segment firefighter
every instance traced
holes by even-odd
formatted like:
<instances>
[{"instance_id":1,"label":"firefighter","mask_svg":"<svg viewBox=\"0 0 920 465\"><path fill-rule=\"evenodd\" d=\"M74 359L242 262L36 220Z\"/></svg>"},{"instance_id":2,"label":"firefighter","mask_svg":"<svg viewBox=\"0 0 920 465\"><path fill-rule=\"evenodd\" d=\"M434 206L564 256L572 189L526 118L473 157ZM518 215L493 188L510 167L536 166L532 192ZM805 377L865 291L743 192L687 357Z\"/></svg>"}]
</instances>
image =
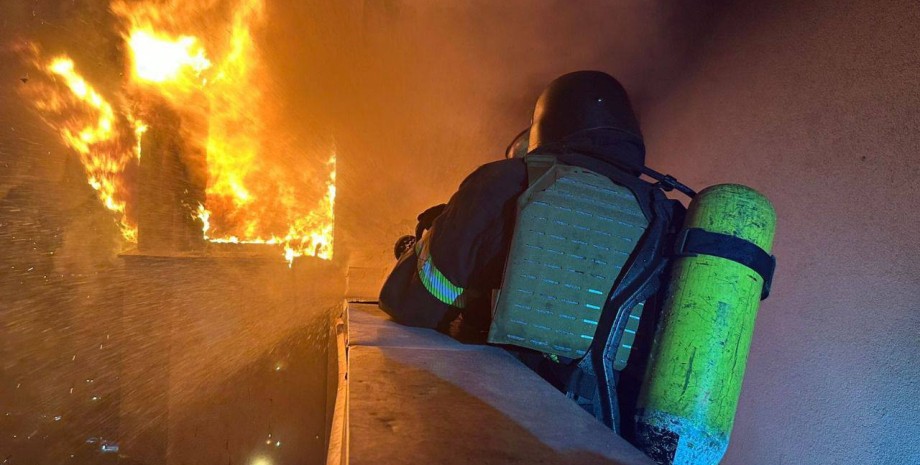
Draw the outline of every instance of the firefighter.
<instances>
[{"instance_id":1,"label":"firefighter","mask_svg":"<svg viewBox=\"0 0 920 465\"><path fill-rule=\"evenodd\" d=\"M645 144L625 90L613 77L598 71L582 71L564 75L549 84L537 101L531 127L519 135L506 151L506 160L485 164L469 176L447 204L421 214L416 242L403 254L382 289L379 305L399 323L448 330L504 346L560 390L659 463L717 463L725 452L739 394L744 364L759 301L769 294L776 259L770 254L776 215L767 199L749 187L729 184L709 187L698 195L671 177L645 167ZM664 193L676 189L694 199L689 211ZM724 351L727 340L736 341L737 350Z\"/></svg>"},{"instance_id":2,"label":"firefighter","mask_svg":"<svg viewBox=\"0 0 920 465\"><path fill-rule=\"evenodd\" d=\"M420 230L425 228L424 220L431 221L430 227L412 248L401 256L380 292L380 307L399 323L448 331L455 319L462 334L484 336L491 321L492 291L500 286L513 230L518 197L528 188L528 166L520 156L508 155L507 159L483 165L466 178L446 205L438 210L434 218L420 218ZM520 152L522 144L529 150L560 150L565 146L571 146L592 160L614 162L637 175L644 162L645 148L638 122L625 91L618 81L606 73L595 71L580 71L561 76L546 88L537 102L527 144L523 144L518 137L507 153Z\"/></svg>"}]
</instances>

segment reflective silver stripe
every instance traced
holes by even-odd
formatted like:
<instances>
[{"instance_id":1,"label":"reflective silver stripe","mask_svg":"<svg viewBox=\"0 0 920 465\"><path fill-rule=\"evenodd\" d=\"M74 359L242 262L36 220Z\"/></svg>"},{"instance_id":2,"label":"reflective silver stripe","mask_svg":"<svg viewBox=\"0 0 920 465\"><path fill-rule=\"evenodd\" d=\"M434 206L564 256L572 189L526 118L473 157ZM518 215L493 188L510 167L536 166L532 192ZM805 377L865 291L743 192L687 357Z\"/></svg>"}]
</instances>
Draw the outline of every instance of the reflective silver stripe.
<instances>
[{"instance_id":1,"label":"reflective silver stripe","mask_svg":"<svg viewBox=\"0 0 920 465\"><path fill-rule=\"evenodd\" d=\"M446 304L459 308L464 308L466 303L466 290L463 288L452 283L433 263L429 248L428 234L426 233L423 237L416 245L416 251L418 258L417 267L419 277L424 286L433 297Z\"/></svg>"}]
</instances>

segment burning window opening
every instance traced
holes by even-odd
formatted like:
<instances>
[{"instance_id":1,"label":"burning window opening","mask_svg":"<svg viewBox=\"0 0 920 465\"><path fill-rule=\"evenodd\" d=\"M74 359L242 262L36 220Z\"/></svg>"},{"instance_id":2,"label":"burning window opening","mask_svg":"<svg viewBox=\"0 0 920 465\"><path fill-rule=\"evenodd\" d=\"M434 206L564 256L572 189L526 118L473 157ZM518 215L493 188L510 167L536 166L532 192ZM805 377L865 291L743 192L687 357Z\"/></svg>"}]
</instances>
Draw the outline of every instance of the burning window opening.
<instances>
[{"instance_id":1,"label":"burning window opening","mask_svg":"<svg viewBox=\"0 0 920 465\"><path fill-rule=\"evenodd\" d=\"M204 244L261 244L281 247L288 264L301 255L332 259L333 244L336 162L334 149L321 169L322 183L272 162L264 114L263 69L253 32L264 23L264 0L132 2L113 0L111 9L124 25L123 36L129 69L125 83L110 97L82 77L74 60L65 54L47 60L36 45L29 48L29 57L41 76L24 87L44 120L59 133L64 144L78 154L88 181L106 208L113 212L125 241L138 244L138 250L164 248L176 251L200 251ZM201 14L219 6L230 23L202 25Z\"/></svg>"}]
</instances>

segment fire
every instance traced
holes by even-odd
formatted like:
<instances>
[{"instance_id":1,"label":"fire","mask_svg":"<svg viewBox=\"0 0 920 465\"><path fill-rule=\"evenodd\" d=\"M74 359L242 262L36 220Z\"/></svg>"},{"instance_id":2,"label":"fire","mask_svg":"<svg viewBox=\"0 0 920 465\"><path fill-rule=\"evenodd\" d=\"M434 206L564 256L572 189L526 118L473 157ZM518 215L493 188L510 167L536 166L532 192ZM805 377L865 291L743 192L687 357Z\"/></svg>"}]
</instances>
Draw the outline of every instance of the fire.
<instances>
[{"instance_id":1,"label":"fire","mask_svg":"<svg viewBox=\"0 0 920 465\"><path fill-rule=\"evenodd\" d=\"M325 259L331 259L333 250L332 245L334 218L334 208L336 187L335 182L336 173L335 164L334 154L327 163L331 168L325 196L311 214L296 221L289 228L284 237L272 236L266 239L258 238L253 239L247 238L242 239L234 235L223 237L210 237L209 232L211 228L211 212L203 205L199 205L195 215L202 222L204 238L212 242L219 243L284 245L284 257L290 264L295 258L307 255L314 256Z\"/></svg>"},{"instance_id":2,"label":"fire","mask_svg":"<svg viewBox=\"0 0 920 465\"><path fill-rule=\"evenodd\" d=\"M127 166L136 163L139 152L137 148L126 142L132 134L142 133L145 126L129 115L120 116L108 101L76 71L75 63L65 55L43 62L37 56L32 60L35 66L46 73L50 80L37 82L32 88L35 106L48 124L57 129L64 144L77 153L86 173L88 182L106 208L115 213L117 222L125 238L131 242L137 239L137 227L128 218L126 209L128 198L128 191L124 177ZM33 48L32 53L38 54Z\"/></svg>"},{"instance_id":3,"label":"fire","mask_svg":"<svg viewBox=\"0 0 920 465\"><path fill-rule=\"evenodd\" d=\"M178 81L180 76L186 72L191 72L197 77L204 71L211 67L211 62L205 57L203 49L194 36L181 36L175 39L167 38L152 31L136 30L131 32L127 41L136 59L133 69L135 79L157 83L162 83L168 81Z\"/></svg>"},{"instance_id":4,"label":"fire","mask_svg":"<svg viewBox=\"0 0 920 465\"><path fill-rule=\"evenodd\" d=\"M138 2L115 0L110 9L123 21L129 71L122 91L133 108L142 108L152 101L165 102L184 120L182 138L205 153L207 169L206 201L189 214L201 221L203 237L211 242L279 245L288 261L301 256L332 258L336 165L334 153L319 173L285 166L276 154L290 152L290 147L281 147L276 128L268 128L269 108L264 94L265 82L270 82L257 46L256 33L265 22L265 0L175 0ZM73 62L62 57L47 68L51 73L63 77L73 96L98 115L95 124L61 127L64 142L80 154L90 180L108 209L118 212L127 240L136 238L136 230L125 214L128 195L122 175L127 165L138 162L143 134L154 127L112 107L88 83L73 72ZM220 16L230 19L228 23L214 24L210 9L219 8ZM98 151L101 143L118 140L118 150ZM54 106L38 101L40 110ZM58 94L50 91L48 99L60 99ZM69 114L67 109L58 108L57 114Z\"/></svg>"}]
</instances>

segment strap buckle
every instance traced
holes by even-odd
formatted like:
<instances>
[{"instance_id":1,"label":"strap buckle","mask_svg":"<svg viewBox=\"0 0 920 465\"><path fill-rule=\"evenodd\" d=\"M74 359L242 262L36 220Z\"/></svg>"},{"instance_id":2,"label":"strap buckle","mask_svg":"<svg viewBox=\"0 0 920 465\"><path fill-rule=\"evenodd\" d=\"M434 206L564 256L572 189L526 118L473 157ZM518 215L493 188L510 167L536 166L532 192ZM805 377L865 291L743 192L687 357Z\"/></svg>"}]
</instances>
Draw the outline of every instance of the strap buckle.
<instances>
[{"instance_id":1,"label":"strap buckle","mask_svg":"<svg viewBox=\"0 0 920 465\"><path fill-rule=\"evenodd\" d=\"M647 167L642 166L641 171L642 173L656 180L655 186L666 192L670 192L676 189L678 191L692 199L696 196L696 192L692 189L679 181L674 177L670 175L660 173Z\"/></svg>"}]
</instances>

